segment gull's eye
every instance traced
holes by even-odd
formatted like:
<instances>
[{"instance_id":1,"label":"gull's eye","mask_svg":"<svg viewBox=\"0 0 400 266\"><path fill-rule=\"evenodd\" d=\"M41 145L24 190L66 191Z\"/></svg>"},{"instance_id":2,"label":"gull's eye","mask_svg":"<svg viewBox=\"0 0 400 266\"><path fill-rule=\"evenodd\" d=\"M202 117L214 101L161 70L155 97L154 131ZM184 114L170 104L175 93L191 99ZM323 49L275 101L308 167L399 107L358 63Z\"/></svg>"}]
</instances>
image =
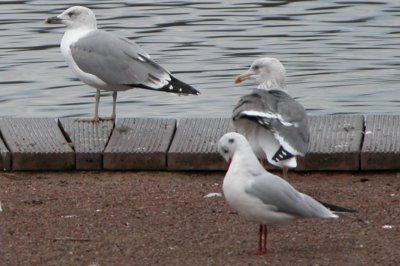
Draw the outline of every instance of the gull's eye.
<instances>
[{"instance_id":1,"label":"gull's eye","mask_svg":"<svg viewBox=\"0 0 400 266\"><path fill-rule=\"evenodd\" d=\"M229 144L230 143L234 143L234 139L233 138L229 138L231 139L228 139Z\"/></svg>"},{"instance_id":2,"label":"gull's eye","mask_svg":"<svg viewBox=\"0 0 400 266\"><path fill-rule=\"evenodd\" d=\"M259 70L260 67L257 65L252 68L256 71Z\"/></svg>"},{"instance_id":3,"label":"gull's eye","mask_svg":"<svg viewBox=\"0 0 400 266\"><path fill-rule=\"evenodd\" d=\"M70 11L69 13L68 11L68 16L71 17L75 15L76 14L72 11Z\"/></svg>"}]
</instances>

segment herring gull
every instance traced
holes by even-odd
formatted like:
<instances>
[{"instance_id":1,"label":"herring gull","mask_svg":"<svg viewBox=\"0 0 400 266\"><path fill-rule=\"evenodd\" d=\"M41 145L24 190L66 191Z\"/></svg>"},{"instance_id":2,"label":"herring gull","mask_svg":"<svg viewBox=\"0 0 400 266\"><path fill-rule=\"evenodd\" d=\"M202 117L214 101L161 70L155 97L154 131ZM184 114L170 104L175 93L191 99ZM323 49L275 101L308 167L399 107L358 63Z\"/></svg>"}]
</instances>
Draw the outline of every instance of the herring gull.
<instances>
[{"instance_id":1,"label":"herring gull","mask_svg":"<svg viewBox=\"0 0 400 266\"><path fill-rule=\"evenodd\" d=\"M249 94L242 97L234 109L232 115L233 122L236 130L247 138L254 151L260 159L266 159L273 165L283 168L284 177L286 178L288 168L293 168L297 166L296 156L304 156L307 151L309 143L309 131L306 112L302 105L292 98L286 91L286 72L284 67L278 59L266 57L257 59L254 61L248 71L240 75L235 79L235 83L239 83L245 80L250 79L254 80L258 87Z\"/></svg>"},{"instance_id":2,"label":"herring gull","mask_svg":"<svg viewBox=\"0 0 400 266\"><path fill-rule=\"evenodd\" d=\"M80 80L96 89L96 99L94 119L96 121L100 119L98 113L100 97L100 90L112 91L113 101L112 115L109 119L115 120L116 116L116 108L117 92L127 90L133 88L139 88L187 95L188 94L198 95L200 93L196 89L172 76L170 72L162 67L151 59L149 55L139 46L134 42L128 39L109 32L97 29L97 26L95 14L88 8L80 6L75 6L69 8L59 15L47 18L45 22L52 24L64 24L67 28L63 36L61 43L61 51L67 63L73 72Z\"/></svg>"}]
</instances>

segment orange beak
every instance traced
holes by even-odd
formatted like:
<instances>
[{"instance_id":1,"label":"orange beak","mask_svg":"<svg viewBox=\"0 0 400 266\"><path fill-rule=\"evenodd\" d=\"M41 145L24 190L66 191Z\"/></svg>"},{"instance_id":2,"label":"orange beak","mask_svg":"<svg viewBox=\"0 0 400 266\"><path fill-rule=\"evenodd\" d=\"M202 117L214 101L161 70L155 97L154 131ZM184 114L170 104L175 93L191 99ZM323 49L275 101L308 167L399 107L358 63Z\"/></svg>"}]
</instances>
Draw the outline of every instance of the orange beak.
<instances>
[{"instance_id":1,"label":"orange beak","mask_svg":"<svg viewBox=\"0 0 400 266\"><path fill-rule=\"evenodd\" d=\"M249 79L250 79L253 74L252 72L246 72L236 77L236 79L234 81L235 84L237 84Z\"/></svg>"}]
</instances>

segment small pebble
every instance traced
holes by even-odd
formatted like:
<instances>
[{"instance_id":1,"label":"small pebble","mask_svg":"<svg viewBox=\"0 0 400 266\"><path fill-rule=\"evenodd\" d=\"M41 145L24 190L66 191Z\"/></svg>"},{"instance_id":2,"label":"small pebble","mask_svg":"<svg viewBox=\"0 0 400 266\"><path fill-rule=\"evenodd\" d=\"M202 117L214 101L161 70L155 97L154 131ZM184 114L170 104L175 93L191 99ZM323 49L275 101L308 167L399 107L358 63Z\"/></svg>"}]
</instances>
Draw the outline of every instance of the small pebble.
<instances>
[{"instance_id":1,"label":"small pebble","mask_svg":"<svg viewBox=\"0 0 400 266\"><path fill-rule=\"evenodd\" d=\"M210 193L206 195L205 194L204 198L221 198L223 197L221 193Z\"/></svg>"},{"instance_id":2,"label":"small pebble","mask_svg":"<svg viewBox=\"0 0 400 266\"><path fill-rule=\"evenodd\" d=\"M78 216L76 215L65 215L60 217L64 218L73 218Z\"/></svg>"},{"instance_id":3,"label":"small pebble","mask_svg":"<svg viewBox=\"0 0 400 266\"><path fill-rule=\"evenodd\" d=\"M391 225L383 225L382 228L385 229L393 229L393 226Z\"/></svg>"}]
</instances>

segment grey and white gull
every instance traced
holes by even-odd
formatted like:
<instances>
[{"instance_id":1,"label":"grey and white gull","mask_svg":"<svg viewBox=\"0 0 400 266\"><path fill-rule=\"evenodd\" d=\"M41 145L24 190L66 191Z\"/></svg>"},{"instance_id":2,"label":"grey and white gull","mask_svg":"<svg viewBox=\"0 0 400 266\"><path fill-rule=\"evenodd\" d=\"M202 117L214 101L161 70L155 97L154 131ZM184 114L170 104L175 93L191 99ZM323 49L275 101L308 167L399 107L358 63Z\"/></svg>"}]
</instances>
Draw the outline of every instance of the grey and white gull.
<instances>
[{"instance_id":1,"label":"grey and white gull","mask_svg":"<svg viewBox=\"0 0 400 266\"><path fill-rule=\"evenodd\" d=\"M127 90L133 88L139 88L187 95L188 94L198 95L200 93L196 89L172 76L170 72L162 67L151 59L149 55L138 45L134 42L128 39L109 32L97 29L96 17L94 13L88 8L80 6L75 6L69 8L57 16L47 18L45 23L56 24L64 24L67 28L63 36L61 43L61 51L68 65L75 75L82 81L90 86L96 88L96 99L94 119L96 121L100 119L98 113L100 97L100 90L112 91L113 101L112 115L109 119L115 120L116 116L116 108L117 92Z\"/></svg>"},{"instance_id":2,"label":"grey and white gull","mask_svg":"<svg viewBox=\"0 0 400 266\"><path fill-rule=\"evenodd\" d=\"M291 97L286 91L286 72L284 67L278 59L266 57L256 59L248 70L235 79L236 84L249 79L254 80L258 87L250 93L242 97L234 109L232 115L233 123L237 131L245 136L259 159L267 159L270 164L283 168L284 177L286 178L288 168L295 168L297 164L296 156L304 156L308 149L309 141L309 131L306 112L303 106Z\"/></svg>"},{"instance_id":3,"label":"grey and white gull","mask_svg":"<svg viewBox=\"0 0 400 266\"><path fill-rule=\"evenodd\" d=\"M221 137L218 143L218 151L229 164L229 167L223 181L223 192L227 203L241 215L249 220L260 224L259 243L256 255L261 255L267 253L267 225L289 222L297 218L338 218L338 215L328 208L337 209L343 212L356 212L353 210L331 204L326 207L320 202L305 194L298 191L286 181L278 176L272 174L265 170L255 155L246 138L241 134L234 132L230 132Z\"/></svg>"}]
</instances>

